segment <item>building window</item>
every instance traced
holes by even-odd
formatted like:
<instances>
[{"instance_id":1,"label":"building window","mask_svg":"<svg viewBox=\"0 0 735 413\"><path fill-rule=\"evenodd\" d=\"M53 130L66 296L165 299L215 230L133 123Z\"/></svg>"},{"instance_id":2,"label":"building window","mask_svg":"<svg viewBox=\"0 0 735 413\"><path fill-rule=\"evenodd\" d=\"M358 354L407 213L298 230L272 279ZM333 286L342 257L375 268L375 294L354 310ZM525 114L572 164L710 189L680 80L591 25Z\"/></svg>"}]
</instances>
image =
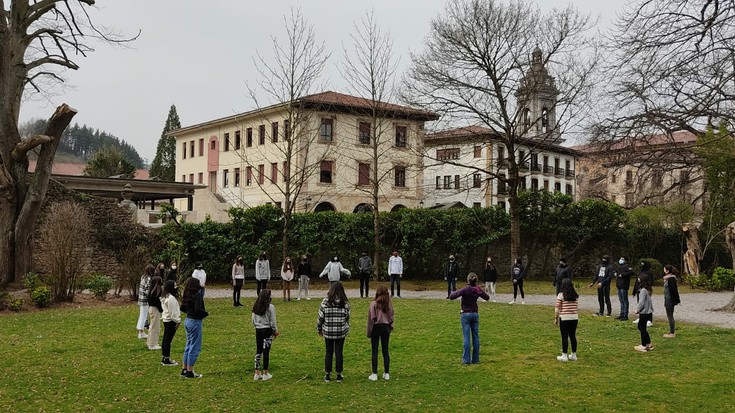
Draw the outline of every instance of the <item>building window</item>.
<instances>
[{"instance_id":1,"label":"building window","mask_svg":"<svg viewBox=\"0 0 735 413\"><path fill-rule=\"evenodd\" d=\"M524 178L520 178L518 184L518 188L519 190L523 190L525 191L527 187L526 186L526 179Z\"/></svg>"},{"instance_id":2,"label":"building window","mask_svg":"<svg viewBox=\"0 0 735 413\"><path fill-rule=\"evenodd\" d=\"M195 149L195 142L193 139L190 143L189 148L190 146L189 154L190 152L190 157L194 157Z\"/></svg>"},{"instance_id":3,"label":"building window","mask_svg":"<svg viewBox=\"0 0 735 413\"><path fill-rule=\"evenodd\" d=\"M554 190L557 192L561 192L561 184L560 182L556 182L554 185Z\"/></svg>"},{"instance_id":4,"label":"building window","mask_svg":"<svg viewBox=\"0 0 735 413\"><path fill-rule=\"evenodd\" d=\"M549 180L544 180L543 183L544 190L549 191Z\"/></svg>"},{"instance_id":5,"label":"building window","mask_svg":"<svg viewBox=\"0 0 735 413\"><path fill-rule=\"evenodd\" d=\"M540 171L538 155L538 153L535 153L531 155L531 169L534 171Z\"/></svg>"},{"instance_id":6,"label":"building window","mask_svg":"<svg viewBox=\"0 0 735 413\"><path fill-rule=\"evenodd\" d=\"M199 173L198 174L198 184L203 184L203 173L201 172Z\"/></svg>"},{"instance_id":7,"label":"building window","mask_svg":"<svg viewBox=\"0 0 735 413\"><path fill-rule=\"evenodd\" d=\"M454 189L460 189L460 175L454 175Z\"/></svg>"},{"instance_id":8,"label":"building window","mask_svg":"<svg viewBox=\"0 0 735 413\"><path fill-rule=\"evenodd\" d=\"M275 205L278 209L282 209L282 202L280 201L276 202L275 201Z\"/></svg>"},{"instance_id":9,"label":"building window","mask_svg":"<svg viewBox=\"0 0 735 413\"><path fill-rule=\"evenodd\" d=\"M247 128L246 131L246 147L252 147L253 145L253 133L252 128Z\"/></svg>"},{"instance_id":10,"label":"building window","mask_svg":"<svg viewBox=\"0 0 735 413\"><path fill-rule=\"evenodd\" d=\"M223 172L223 187L226 188L228 187L229 179L229 171L228 169L224 169Z\"/></svg>"},{"instance_id":11,"label":"building window","mask_svg":"<svg viewBox=\"0 0 735 413\"><path fill-rule=\"evenodd\" d=\"M258 165L258 183L261 185L263 185L265 180L264 165L265 164L262 164Z\"/></svg>"},{"instance_id":12,"label":"building window","mask_svg":"<svg viewBox=\"0 0 735 413\"><path fill-rule=\"evenodd\" d=\"M544 107L543 107L541 111L541 129L543 133L547 133L549 130L549 123L548 108Z\"/></svg>"},{"instance_id":13,"label":"building window","mask_svg":"<svg viewBox=\"0 0 735 413\"><path fill-rule=\"evenodd\" d=\"M482 147L478 145L477 145L473 147L473 157L476 158L481 158L482 156Z\"/></svg>"},{"instance_id":14,"label":"building window","mask_svg":"<svg viewBox=\"0 0 735 413\"><path fill-rule=\"evenodd\" d=\"M566 194L569 195L573 195L573 188L571 184L566 184Z\"/></svg>"},{"instance_id":15,"label":"building window","mask_svg":"<svg viewBox=\"0 0 735 413\"><path fill-rule=\"evenodd\" d=\"M396 126L395 129L395 146L398 147L406 147L407 145L407 128L404 126Z\"/></svg>"},{"instance_id":16,"label":"building window","mask_svg":"<svg viewBox=\"0 0 735 413\"><path fill-rule=\"evenodd\" d=\"M320 162L320 183L333 183L333 161L327 161L325 160Z\"/></svg>"},{"instance_id":17,"label":"building window","mask_svg":"<svg viewBox=\"0 0 735 413\"><path fill-rule=\"evenodd\" d=\"M503 195L507 194L508 190L507 188L506 175L504 174L500 174L498 178L497 189L498 194L502 194Z\"/></svg>"},{"instance_id":18,"label":"building window","mask_svg":"<svg viewBox=\"0 0 735 413\"><path fill-rule=\"evenodd\" d=\"M182 159L186 159L187 155L187 144L185 141L182 145Z\"/></svg>"},{"instance_id":19,"label":"building window","mask_svg":"<svg viewBox=\"0 0 735 413\"><path fill-rule=\"evenodd\" d=\"M473 208L481 208L481 203L479 202L473 202Z\"/></svg>"},{"instance_id":20,"label":"building window","mask_svg":"<svg viewBox=\"0 0 735 413\"><path fill-rule=\"evenodd\" d=\"M633 185L633 171L629 171L631 170L627 171L626 172L626 178L625 183L627 187L632 187Z\"/></svg>"},{"instance_id":21,"label":"building window","mask_svg":"<svg viewBox=\"0 0 735 413\"><path fill-rule=\"evenodd\" d=\"M358 131L358 135L359 143L364 145L370 144L371 136L371 124L367 122L359 122Z\"/></svg>"},{"instance_id":22,"label":"building window","mask_svg":"<svg viewBox=\"0 0 735 413\"><path fill-rule=\"evenodd\" d=\"M253 173L252 168L251 166L247 166L246 169L246 186L251 186L252 184Z\"/></svg>"},{"instance_id":23,"label":"building window","mask_svg":"<svg viewBox=\"0 0 735 413\"><path fill-rule=\"evenodd\" d=\"M284 161L283 164L283 179L285 183L290 177L290 165L288 161Z\"/></svg>"},{"instance_id":24,"label":"building window","mask_svg":"<svg viewBox=\"0 0 735 413\"><path fill-rule=\"evenodd\" d=\"M481 186L481 175L478 173L474 173L473 176L473 188L480 188Z\"/></svg>"},{"instance_id":25,"label":"building window","mask_svg":"<svg viewBox=\"0 0 735 413\"><path fill-rule=\"evenodd\" d=\"M290 139L291 135L290 126L291 128L290 122L289 120L285 120L284 119L283 124L284 132L283 130L284 136L284 140L288 141Z\"/></svg>"},{"instance_id":26,"label":"building window","mask_svg":"<svg viewBox=\"0 0 735 413\"><path fill-rule=\"evenodd\" d=\"M405 187L406 185L406 168L403 166L397 166L394 168L395 176L395 186L398 187Z\"/></svg>"},{"instance_id":27,"label":"building window","mask_svg":"<svg viewBox=\"0 0 735 413\"><path fill-rule=\"evenodd\" d=\"M236 131L235 132L235 150L240 150L241 148L241 134L239 130L238 130Z\"/></svg>"},{"instance_id":28,"label":"building window","mask_svg":"<svg viewBox=\"0 0 735 413\"><path fill-rule=\"evenodd\" d=\"M189 175L189 182L192 183L194 182L194 174L192 173L190 174Z\"/></svg>"},{"instance_id":29,"label":"building window","mask_svg":"<svg viewBox=\"0 0 735 413\"><path fill-rule=\"evenodd\" d=\"M279 127L278 122L273 122L272 125L272 141L273 143L277 143L279 139L278 133L279 135Z\"/></svg>"},{"instance_id":30,"label":"building window","mask_svg":"<svg viewBox=\"0 0 735 413\"><path fill-rule=\"evenodd\" d=\"M502 167L505 163L506 165L505 154L505 149L502 145L497 148L497 164Z\"/></svg>"},{"instance_id":31,"label":"building window","mask_svg":"<svg viewBox=\"0 0 735 413\"><path fill-rule=\"evenodd\" d=\"M506 210L506 205L505 201L498 201L497 203L497 207L503 210Z\"/></svg>"},{"instance_id":32,"label":"building window","mask_svg":"<svg viewBox=\"0 0 735 413\"><path fill-rule=\"evenodd\" d=\"M528 108L524 108L523 112L523 116L524 132L528 132L530 130L531 124L531 116L530 109Z\"/></svg>"},{"instance_id":33,"label":"building window","mask_svg":"<svg viewBox=\"0 0 735 413\"><path fill-rule=\"evenodd\" d=\"M187 175L183 174L182 173L181 182L185 182L183 183L187 182L186 177L186 176Z\"/></svg>"},{"instance_id":34,"label":"building window","mask_svg":"<svg viewBox=\"0 0 735 413\"><path fill-rule=\"evenodd\" d=\"M368 185L370 180L369 178L370 172L370 165L365 163L360 163L358 166L358 185Z\"/></svg>"},{"instance_id":35,"label":"building window","mask_svg":"<svg viewBox=\"0 0 735 413\"><path fill-rule=\"evenodd\" d=\"M537 178L532 178L531 181L531 190L534 191L538 191L539 187L539 183Z\"/></svg>"},{"instance_id":36,"label":"building window","mask_svg":"<svg viewBox=\"0 0 735 413\"><path fill-rule=\"evenodd\" d=\"M553 173L549 164L549 157L546 155L544 155L543 158L543 173Z\"/></svg>"},{"instance_id":37,"label":"building window","mask_svg":"<svg viewBox=\"0 0 735 413\"><path fill-rule=\"evenodd\" d=\"M240 187L240 168L235 168L234 171L234 186L236 187Z\"/></svg>"},{"instance_id":38,"label":"building window","mask_svg":"<svg viewBox=\"0 0 735 413\"><path fill-rule=\"evenodd\" d=\"M211 151L215 151L216 149L216 140L212 140L210 143L210 149Z\"/></svg>"},{"instance_id":39,"label":"building window","mask_svg":"<svg viewBox=\"0 0 735 413\"><path fill-rule=\"evenodd\" d=\"M224 150L225 152L229 151L230 143L230 137L229 133L224 133L224 142L225 140Z\"/></svg>"},{"instance_id":40,"label":"building window","mask_svg":"<svg viewBox=\"0 0 735 413\"><path fill-rule=\"evenodd\" d=\"M327 141L331 142L333 139L333 119L327 118L321 118L320 131L319 139L322 141Z\"/></svg>"},{"instance_id":41,"label":"building window","mask_svg":"<svg viewBox=\"0 0 735 413\"><path fill-rule=\"evenodd\" d=\"M447 149L437 149L436 154L436 158L439 160L454 160L459 159L460 152L460 148L449 148Z\"/></svg>"},{"instance_id":42,"label":"building window","mask_svg":"<svg viewBox=\"0 0 735 413\"><path fill-rule=\"evenodd\" d=\"M204 155L204 139L202 138L200 139L199 140L199 155L200 157ZM193 157L193 154L192 155Z\"/></svg>"},{"instance_id":43,"label":"building window","mask_svg":"<svg viewBox=\"0 0 735 413\"><path fill-rule=\"evenodd\" d=\"M441 176L436 176L436 180L435 189L441 189Z\"/></svg>"},{"instance_id":44,"label":"building window","mask_svg":"<svg viewBox=\"0 0 735 413\"><path fill-rule=\"evenodd\" d=\"M451 189L451 181L452 177L449 175L447 175L443 177L443 188L446 189Z\"/></svg>"},{"instance_id":45,"label":"building window","mask_svg":"<svg viewBox=\"0 0 735 413\"><path fill-rule=\"evenodd\" d=\"M264 145L265 143L265 125L259 125L259 145Z\"/></svg>"},{"instance_id":46,"label":"building window","mask_svg":"<svg viewBox=\"0 0 735 413\"><path fill-rule=\"evenodd\" d=\"M276 163L271 163L271 179L274 184L277 183L278 179L278 164Z\"/></svg>"}]
</instances>

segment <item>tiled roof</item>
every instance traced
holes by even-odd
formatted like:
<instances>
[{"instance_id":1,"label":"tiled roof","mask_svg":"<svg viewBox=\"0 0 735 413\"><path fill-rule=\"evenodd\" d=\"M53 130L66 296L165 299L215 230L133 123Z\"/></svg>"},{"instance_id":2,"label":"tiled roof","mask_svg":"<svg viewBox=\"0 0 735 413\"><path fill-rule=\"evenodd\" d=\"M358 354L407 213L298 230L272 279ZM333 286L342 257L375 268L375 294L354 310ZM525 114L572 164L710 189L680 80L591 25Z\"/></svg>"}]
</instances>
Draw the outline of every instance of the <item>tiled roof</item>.
<instances>
[{"instance_id":1,"label":"tiled roof","mask_svg":"<svg viewBox=\"0 0 735 413\"><path fill-rule=\"evenodd\" d=\"M82 176L86 164L83 163L55 162L52 165L52 175ZM134 179L141 180L149 180L149 171L145 169L136 169L135 175ZM36 165L36 160L29 160L29 171L35 171Z\"/></svg>"},{"instance_id":2,"label":"tiled roof","mask_svg":"<svg viewBox=\"0 0 735 413\"><path fill-rule=\"evenodd\" d=\"M479 140L477 139L487 140L499 139L501 133L494 132L491 128L478 125L470 125L441 131L425 135L425 143L429 145L437 145L446 142L467 139ZM520 138L516 141L520 144L535 148L573 155L578 155L577 151L572 148L537 140L525 138Z\"/></svg>"},{"instance_id":3,"label":"tiled roof","mask_svg":"<svg viewBox=\"0 0 735 413\"><path fill-rule=\"evenodd\" d=\"M591 143L573 146L572 149L589 154L606 151L617 151L634 147L640 149L648 147L657 146L676 145L681 146L694 145L697 139L696 135L688 131L678 131L670 134L660 134L645 136L626 138L610 142Z\"/></svg>"}]
</instances>

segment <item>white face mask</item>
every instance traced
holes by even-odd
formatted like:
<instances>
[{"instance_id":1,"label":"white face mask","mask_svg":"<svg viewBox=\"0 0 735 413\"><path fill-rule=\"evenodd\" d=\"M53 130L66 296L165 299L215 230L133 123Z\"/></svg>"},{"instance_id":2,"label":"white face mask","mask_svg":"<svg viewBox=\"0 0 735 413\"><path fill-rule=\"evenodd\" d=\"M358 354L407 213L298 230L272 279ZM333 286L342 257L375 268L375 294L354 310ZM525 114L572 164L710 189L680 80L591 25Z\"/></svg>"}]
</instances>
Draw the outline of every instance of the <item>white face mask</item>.
<instances>
[{"instance_id":1,"label":"white face mask","mask_svg":"<svg viewBox=\"0 0 735 413\"><path fill-rule=\"evenodd\" d=\"M172 265L171 268L171 269L175 269L178 267L176 265Z\"/></svg>"},{"instance_id":2,"label":"white face mask","mask_svg":"<svg viewBox=\"0 0 735 413\"><path fill-rule=\"evenodd\" d=\"M620 261L619 259L619 264L621 264L621 265L625 263L625 260L621 259Z\"/></svg>"}]
</instances>

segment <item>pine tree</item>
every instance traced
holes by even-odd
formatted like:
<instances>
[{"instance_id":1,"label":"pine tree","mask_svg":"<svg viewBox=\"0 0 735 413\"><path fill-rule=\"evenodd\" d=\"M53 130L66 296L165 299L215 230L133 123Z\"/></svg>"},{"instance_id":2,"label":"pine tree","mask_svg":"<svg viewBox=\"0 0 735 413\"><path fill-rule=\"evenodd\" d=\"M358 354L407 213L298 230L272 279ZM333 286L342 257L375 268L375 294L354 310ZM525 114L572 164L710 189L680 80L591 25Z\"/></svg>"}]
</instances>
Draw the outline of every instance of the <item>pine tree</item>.
<instances>
[{"instance_id":1,"label":"pine tree","mask_svg":"<svg viewBox=\"0 0 735 413\"><path fill-rule=\"evenodd\" d=\"M172 131L181 128L181 124L176 109L175 105L171 105L165 125L158 143L156 155L151 165L150 172L150 176L165 181L175 181L175 138L166 134Z\"/></svg>"}]
</instances>

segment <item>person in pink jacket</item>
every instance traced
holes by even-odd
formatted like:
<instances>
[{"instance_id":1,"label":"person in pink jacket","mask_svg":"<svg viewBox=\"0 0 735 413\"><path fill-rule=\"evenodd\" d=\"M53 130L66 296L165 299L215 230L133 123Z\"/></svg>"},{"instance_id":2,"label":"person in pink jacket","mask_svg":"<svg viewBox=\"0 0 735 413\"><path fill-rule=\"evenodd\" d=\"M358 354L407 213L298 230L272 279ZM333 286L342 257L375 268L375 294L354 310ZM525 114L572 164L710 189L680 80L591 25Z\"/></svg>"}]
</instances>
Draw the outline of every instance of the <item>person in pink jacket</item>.
<instances>
[{"instance_id":1,"label":"person in pink jacket","mask_svg":"<svg viewBox=\"0 0 735 413\"><path fill-rule=\"evenodd\" d=\"M372 355L372 373L368 378L372 381L377 381L378 350L379 343L382 349L384 369L383 379L388 380L390 379L389 369L390 365L389 344L390 333L393 329L394 315L394 310L392 305L387 287L381 284L377 287L375 298L371 303L368 312L367 333L367 337L371 339Z\"/></svg>"}]
</instances>

